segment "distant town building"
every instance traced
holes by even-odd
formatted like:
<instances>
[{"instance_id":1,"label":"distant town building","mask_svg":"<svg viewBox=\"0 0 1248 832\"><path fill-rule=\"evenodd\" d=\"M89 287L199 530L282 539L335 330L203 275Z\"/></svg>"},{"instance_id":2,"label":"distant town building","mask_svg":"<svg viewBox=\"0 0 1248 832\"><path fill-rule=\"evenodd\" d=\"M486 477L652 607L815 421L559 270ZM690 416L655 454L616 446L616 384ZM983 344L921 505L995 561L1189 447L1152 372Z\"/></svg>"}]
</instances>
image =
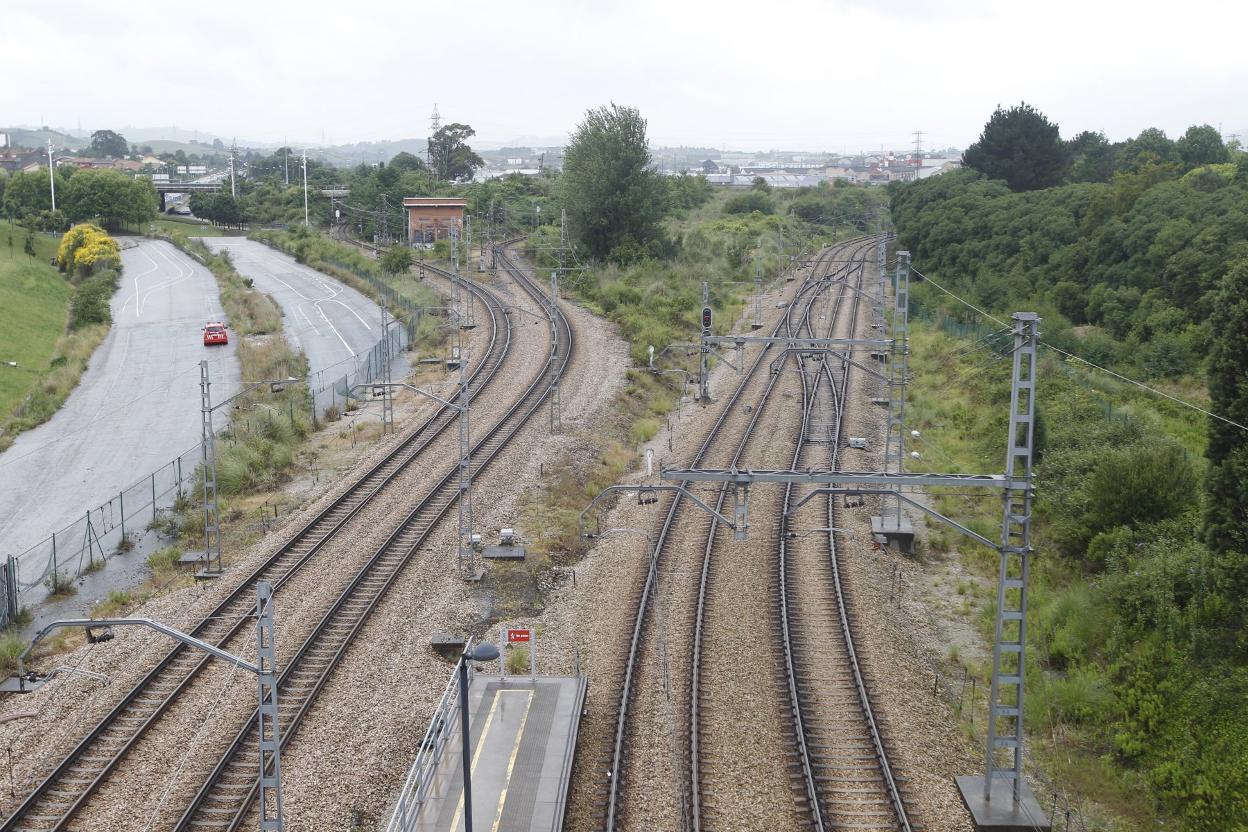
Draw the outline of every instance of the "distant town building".
<instances>
[{"instance_id":1,"label":"distant town building","mask_svg":"<svg viewBox=\"0 0 1248 832\"><path fill-rule=\"evenodd\" d=\"M408 211L409 238L413 243L428 242L449 238L453 232L457 234L462 233L464 217L467 203L466 198L436 197L408 197L403 200L403 206Z\"/></svg>"},{"instance_id":2,"label":"distant town building","mask_svg":"<svg viewBox=\"0 0 1248 832\"><path fill-rule=\"evenodd\" d=\"M43 150L8 147L0 150L0 169L12 172L28 172L46 164L46 157Z\"/></svg>"}]
</instances>

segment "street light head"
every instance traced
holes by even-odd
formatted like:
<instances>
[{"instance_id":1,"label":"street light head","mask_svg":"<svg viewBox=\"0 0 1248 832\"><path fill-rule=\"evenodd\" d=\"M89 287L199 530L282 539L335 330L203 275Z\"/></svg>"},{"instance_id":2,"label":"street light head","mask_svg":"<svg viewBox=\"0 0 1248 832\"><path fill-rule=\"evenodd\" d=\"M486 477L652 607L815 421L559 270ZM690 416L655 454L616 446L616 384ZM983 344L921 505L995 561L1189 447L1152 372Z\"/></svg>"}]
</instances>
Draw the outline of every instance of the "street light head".
<instances>
[{"instance_id":1,"label":"street light head","mask_svg":"<svg viewBox=\"0 0 1248 832\"><path fill-rule=\"evenodd\" d=\"M498 659L500 654L498 648L493 644L489 642L481 642L476 645L469 651L464 654L471 660L481 662L486 662Z\"/></svg>"}]
</instances>

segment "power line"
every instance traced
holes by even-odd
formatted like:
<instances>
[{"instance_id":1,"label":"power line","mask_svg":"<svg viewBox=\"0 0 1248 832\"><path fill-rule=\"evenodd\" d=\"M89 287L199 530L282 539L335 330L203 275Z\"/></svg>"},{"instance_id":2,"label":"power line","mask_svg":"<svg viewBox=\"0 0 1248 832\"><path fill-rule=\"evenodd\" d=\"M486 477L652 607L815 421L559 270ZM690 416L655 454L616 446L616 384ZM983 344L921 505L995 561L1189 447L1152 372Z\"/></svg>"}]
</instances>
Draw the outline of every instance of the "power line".
<instances>
[{"instance_id":1,"label":"power line","mask_svg":"<svg viewBox=\"0 0 1248 832\"><path fill-rule=\"evenodd\" d=\"M1077 361L1144 390L1222 422L1248 432L1248 426L1242 424L1170 394L1085 359L1079 356L1056 347L1049 343L1042 341L1042 345L1072 360ZM1003 320L970 303L934 281L917 270L913 272L942 292L986 318L1004 326L1008 326Z\"/></svg>"}]
</instances>

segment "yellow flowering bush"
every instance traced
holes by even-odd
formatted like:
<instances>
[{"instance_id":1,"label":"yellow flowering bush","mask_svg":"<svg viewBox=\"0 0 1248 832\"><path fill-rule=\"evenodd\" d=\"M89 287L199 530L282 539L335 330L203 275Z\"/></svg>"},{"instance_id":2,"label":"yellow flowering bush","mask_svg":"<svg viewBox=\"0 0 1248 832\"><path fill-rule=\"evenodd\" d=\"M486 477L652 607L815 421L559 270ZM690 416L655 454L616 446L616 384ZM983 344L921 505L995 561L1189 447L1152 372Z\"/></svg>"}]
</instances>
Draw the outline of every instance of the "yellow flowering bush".
<instances>
[{"instance_id":1,"label":"yellow flowering bush","mask_svg":"<svg viewBox=\"0 0 1248 832\"><path fill-rule=\"evenodd\" d=\"M65 272L76 272L83 276L89 275L98 268L115 267L120 263L119 248L115 240L99 227L91 224L84 223L73 226L64 234L58 250L57 259L59 268Z\"/></svg>"}]
</instances>

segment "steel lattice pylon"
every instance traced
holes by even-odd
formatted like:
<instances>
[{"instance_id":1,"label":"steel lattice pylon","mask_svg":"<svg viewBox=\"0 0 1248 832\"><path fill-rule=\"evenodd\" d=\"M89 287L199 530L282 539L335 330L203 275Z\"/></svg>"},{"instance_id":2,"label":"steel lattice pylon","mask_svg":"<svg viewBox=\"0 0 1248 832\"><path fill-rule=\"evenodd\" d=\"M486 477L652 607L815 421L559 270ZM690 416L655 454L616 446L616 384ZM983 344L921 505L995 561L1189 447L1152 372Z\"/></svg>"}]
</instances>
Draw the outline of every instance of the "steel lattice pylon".
<instances>
[{"instance_id":1,"label":"steel lattice pylon","mask_svg":"<svg viewBox=\"0 0 1248 832\"><path fill-rule=\"evenodd\" d=\"M284 830L284 811L281 787L280 740L277 693L277 665L274 635L272 587L266 580L256 583L257 593L257 670L259 701L257 717L259 756L259 797L260 829L265 830Z\"/></svg>"},{"instance_id":2,"label":"steel lattice pylon","mask_svg":"<svg viewBox=\"0 0 1248 832\"><path fill-rule=\"evenodd\" d=\"M904 411L908 350L908 295L910 275L910 255L908 251L898 251L894 288L894 307L892 325L892 346L890 366L889 404L886 441L885 470L904 471Z\"/></svg>"},{"instance_id":3,"label":"steel lattice pylon","mask_svg":"<svg viewBox=\"0 0 1248 832\"><path fill-rule=\"evenodd\" d=\"M1024 686L1027 597L1031 549L1030 530L1032 503L1031 479L1033 459L1036 365L1036 347L1038 316L1034 313L1015 313L1013 364L1006 470L1006 479L1027 481L1028 487L1003 491L1003 521L1000 547L992 678L990 691L984 798L988 800L994 778L1011 779L1014 799L1018 801L1022 780ZM1010 764L1001 766L998 752L1005 750Z\"/></svg>"}]
</instances>

